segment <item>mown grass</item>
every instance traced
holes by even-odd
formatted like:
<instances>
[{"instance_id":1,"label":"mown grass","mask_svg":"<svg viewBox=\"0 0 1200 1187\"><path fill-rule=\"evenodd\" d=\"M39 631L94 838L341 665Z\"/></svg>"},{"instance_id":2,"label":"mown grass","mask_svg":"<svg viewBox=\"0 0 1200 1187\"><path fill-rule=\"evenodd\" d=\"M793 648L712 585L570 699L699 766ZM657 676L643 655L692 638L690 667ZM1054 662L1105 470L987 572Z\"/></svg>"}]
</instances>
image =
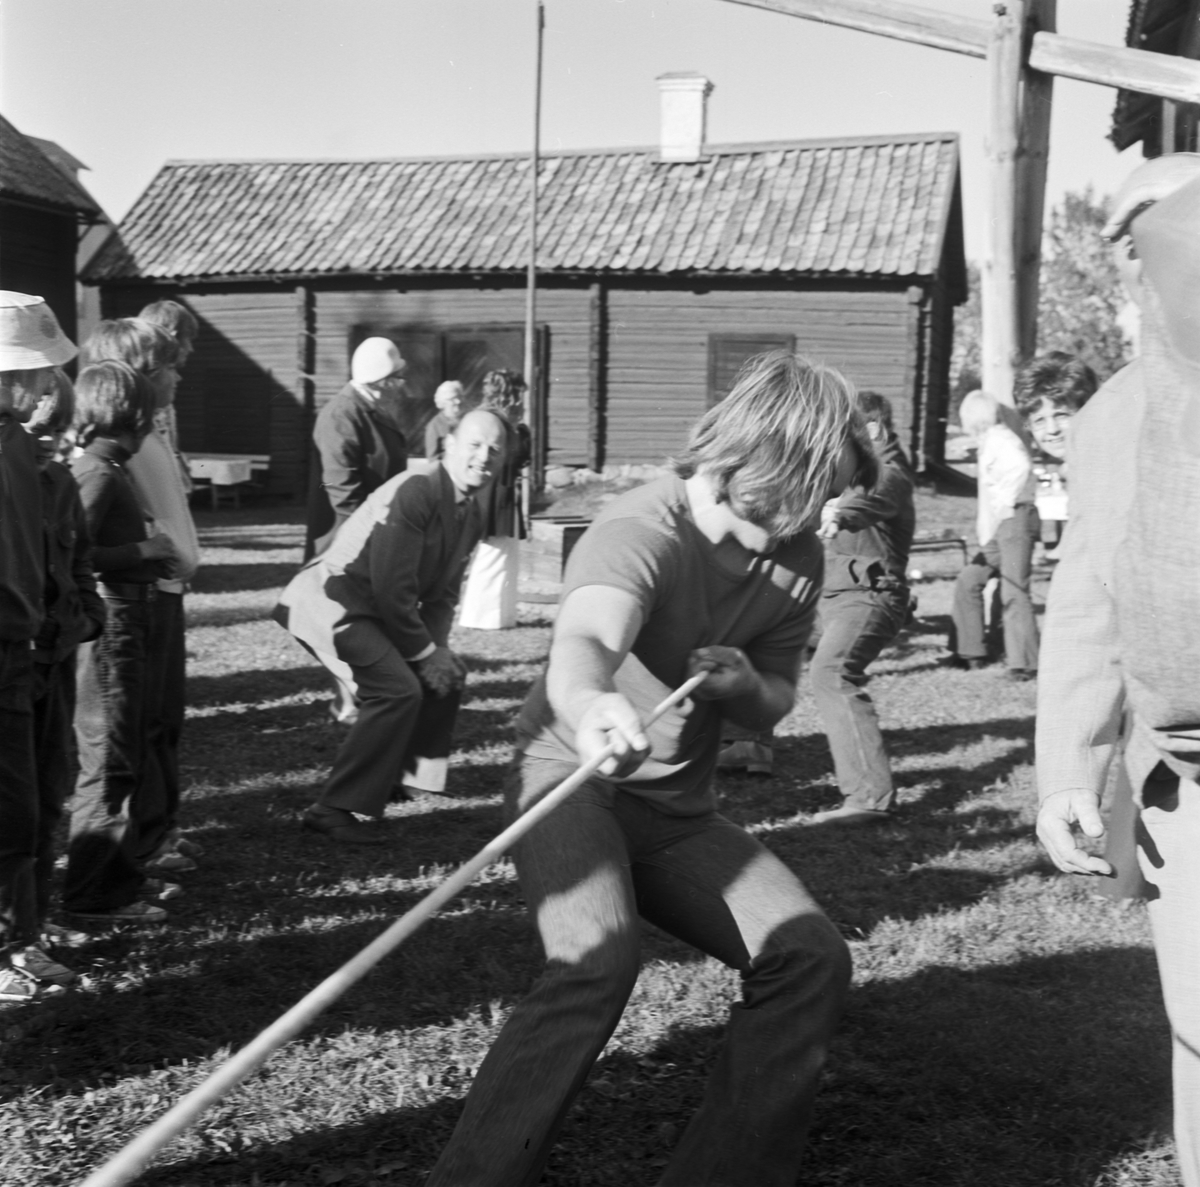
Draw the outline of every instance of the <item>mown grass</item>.
<instances>
[{"instance_id":1,"label":"mown grass","mask_svg":"<svg viewBox=\"0 0 1200 1187\"><path fill-rule=\"evenodd\" d=\"M894 825L858 834L806 827L807 814L838 802L828 753L807 691L782 727L774 779L727 778L722 785L724 811L768 842L801 875L851 942L856 970L850 1008L834 1045L801 1182L826 1187L922 1184L1007 1187L1177 1184L1169 1132L1169 1042L1143 910L1122 910L1053 872L1032 839L1032 686L1007 684L996 669L961 673L939 668L955 554L921 557L920 619L882 659L872 684L901 790L902 813ZM381 850L339 850L297 827L343 734L328 717L324 674L266 615L300 554L296 514L202 513L206 566L189 601L189 715L185 742L186 826L208 851L165 929L100 929L73 958L88 980L68 998L0 1011L0 1183L57 1186L77 1182L499 830L499 789L512 717L547 648L551 608L528 606L516 631L457 633L472 670L449 796L392 807L392 842ZM274 1187L329 1184L417 1187L451 1129L473 1072L511 1007L538 972L539 952L509 866L499 865L161 1156L142 1181L157 1187ZM647 926L643 973L624 1019L572 1111L543 1181L562 1186L652 1184L701 1092L738 979L730 971ZM966 527L971 501L923 495L921 528Z\"/></svg>"}]
</instances>

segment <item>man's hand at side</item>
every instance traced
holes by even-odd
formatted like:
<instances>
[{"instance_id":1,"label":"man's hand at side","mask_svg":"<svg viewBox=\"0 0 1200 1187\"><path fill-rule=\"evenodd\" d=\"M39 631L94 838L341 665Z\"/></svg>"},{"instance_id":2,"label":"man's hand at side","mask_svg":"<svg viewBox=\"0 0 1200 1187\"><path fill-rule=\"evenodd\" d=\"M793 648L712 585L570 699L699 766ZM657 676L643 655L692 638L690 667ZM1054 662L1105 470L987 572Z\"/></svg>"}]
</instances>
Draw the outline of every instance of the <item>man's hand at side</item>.
<instances>
[{"instance_id":1,"label":"man's hand at side","mask_svg":"<svg viewBox=\"0 0 1200 1187\"><path fill-rule=\"evenodd\" d=\"M1094 792L1084 789L1071 789L1053 793L1042 802L1037 819L1037 834L1055 865L1064 872L1090 875L1111 875L1113 871L1111 866L1101 858L1087 853L1077 842L1072 826L1077 825L1086 837L1097 839L1105 832L1099 809L1099 798Z\"/></svg>"},{"instance_id":2,"label":"man's hand at side","mask_svg":"<svg viewBox=\"0 0 1200 1187\"><path fill-rule=\"evenodd\" d=\"M447 647L439 646L426 657L412 663L422 684L429 692L438 697L445 696L454 689L462 686L465 679L465 668L461 660Z\"/></svg>"}]
</instances>

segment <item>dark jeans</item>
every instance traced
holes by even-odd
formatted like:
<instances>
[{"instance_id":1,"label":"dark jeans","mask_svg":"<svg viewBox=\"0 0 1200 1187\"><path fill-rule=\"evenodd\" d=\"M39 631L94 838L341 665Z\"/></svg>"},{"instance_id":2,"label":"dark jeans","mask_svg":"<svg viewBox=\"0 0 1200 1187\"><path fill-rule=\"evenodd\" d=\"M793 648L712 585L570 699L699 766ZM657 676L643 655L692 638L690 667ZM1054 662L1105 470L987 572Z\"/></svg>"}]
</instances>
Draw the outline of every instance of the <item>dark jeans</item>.
<instances>
[{"instance_id":1,"label":"dark jeans","mask_svg":"<svg viewBox=\"0 0 1200 1187\"><path fill-rule=\"evenodd\" d=\"M72 725L76 699L76 657L73 653L57 663L34 663L34 734L38 797L38 808L34 875L38 931L47 918L54 865L54 836L63 814L63 807L73 788L77 771L75 739Z\"/></svg>"},{"instance_id":2,"label":"dark jeans","mask_svg":"<svg viewBox=\"0 0 1200 1187\"><path fill-rule=\"evenodd\" d=\"M839 789L850 805L866 809L888 810L895 799L893 780L874 705L866 690L866 668L899 633L907 615L908 593L903 587L893 590L848 590L826 595L820 601L821 636L811 662L811 680L815 700L830 745Z\"/></svg>"},{"instance_id":3,"label":"dark jeans","mask_svg":"<svg viewBox=\"0 0 1200 1187\"><path fill-rule=\"evenodd\" d=\"M34 672L29 641L0 641L0 946L11 942L30 943L37 937L34 872L37 837L38 798L35 766L33 700Z\"/></svg>"},{"instance_id":4,"label":"dark jeans","mask_svg":"<svg viewBox=\"0 0 1200 1187\"><path fill-rule=\"evenodd\" d=\"M510 1017L479 1070L453 1135L426 1187L529 1187L537 1181L570 1104L615 1028L639 973L640 916L742 972L743 996L732 1008L724 1046L713 1067L705 1096L659 1181L677 1187L794 1187L817 1082L850 979L848 947L792 872L754 838L716 813L675 818L596 776L517 844L514 854L523 894L540 931L547 959L545 972ZM529 806L576 769L572 763L525 758L505 791L510 816Z\"/></svg>"},{"instance_id":5,"label":"dark jeans","mask_svg":"<svg viewBox=\"0 0 1200 1187\"><path fill-rule=\"evenodd\" d=\"M64 899L67 910L111 910L137 899L143 879L136 863L137 837L130 809L143 773L145 750L145 706L151 602L106 598L107 622L99 639L80 645L77 666L77 706L75 722L80 768L72 809Z\"/></svg>"},{"instance_id":6,"label":"dark jeans","mask_svg":"<svg viewBox=\"0 0 1200 1187\"><path fill-rule=\"evenodd\" d=\"M332 674L348 686L358 701L359 713L337 753L320 801L323 805L374 817L381 817L394 790L406 783L428 791L442 791L461 694L458 689L440 697L428 696L413 669L385 639L386 649L375 664L354 667L329 654L313 652Z\"/></svg>"},{"instance_id":7,"label":"dark jeans","mask_svg":"<svg viewBox=\"0 0 1200 1187\"><path fill-rule=\"evenodd\" d=\"M1039 537L1040 523L1036 509L1030 504L1016 506L1013 516L1002 521L994 538L963 568L956 581L952 613L953 628L950 640L950 649L964 659L984 659L988 655L984 627L983 590L993 576L999 576L1006 660L1010 669L1037 670L1039 638L1030 591L1033 546Z\"/></svg>"},{"instance_id":8,"label":"dark jeans","mask_svg":"<svg viewBox=\"0 0 1200 1187\"><path fill-rule=\"evenodd\" d=\"M185 712L185 683L186 655L183 595L159 591L156 600L150 604L150 629L147 656L145 750L143 773L133 804L137 840L136 857L143 861L151 857L177 825L180 794L178 753Z\"/></svg>"}]
</instances>

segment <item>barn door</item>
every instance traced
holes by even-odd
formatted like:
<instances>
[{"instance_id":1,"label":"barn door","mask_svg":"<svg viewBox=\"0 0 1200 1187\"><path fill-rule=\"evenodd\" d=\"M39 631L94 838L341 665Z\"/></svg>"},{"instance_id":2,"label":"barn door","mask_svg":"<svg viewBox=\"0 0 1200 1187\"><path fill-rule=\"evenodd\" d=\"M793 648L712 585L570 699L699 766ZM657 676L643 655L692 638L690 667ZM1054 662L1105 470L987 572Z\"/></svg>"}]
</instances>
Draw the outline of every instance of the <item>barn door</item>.
<instances>
[{"instance_id":1,"label":"barn door","mask_svg":"<svg viewBox=\"0 0 1200 1187\"><path fill-rule=\"evenodd\" d=\"M739 372L747 360L753 356L776 349L785 349L791 351L795 349L795 335L783 333L709 334L708 407L711 407L725 398L733 386Z\"/></svg>"}]
</instances>

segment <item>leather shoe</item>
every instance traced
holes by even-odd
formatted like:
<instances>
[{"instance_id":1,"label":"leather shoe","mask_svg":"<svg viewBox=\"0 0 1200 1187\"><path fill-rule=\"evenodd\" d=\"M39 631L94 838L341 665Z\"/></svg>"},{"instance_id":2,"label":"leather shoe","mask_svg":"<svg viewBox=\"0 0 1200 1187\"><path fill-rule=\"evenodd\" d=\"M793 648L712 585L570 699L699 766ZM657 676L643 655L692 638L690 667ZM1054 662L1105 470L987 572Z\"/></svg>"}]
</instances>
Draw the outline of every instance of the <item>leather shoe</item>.
<instances>
[{"instance_id":1,"label":"leather shoe","mask_svg":"<svg viewBox=\"0 0 1200 1187\"><path fill-rule=\"evenodd\" d=\"M325 835L337 843L356 845L383 845L387 839L380 830L378 822L363 822L347 811L314 803L305 812L302 819L303 828Z\"/></svg>"}]
</instances>

